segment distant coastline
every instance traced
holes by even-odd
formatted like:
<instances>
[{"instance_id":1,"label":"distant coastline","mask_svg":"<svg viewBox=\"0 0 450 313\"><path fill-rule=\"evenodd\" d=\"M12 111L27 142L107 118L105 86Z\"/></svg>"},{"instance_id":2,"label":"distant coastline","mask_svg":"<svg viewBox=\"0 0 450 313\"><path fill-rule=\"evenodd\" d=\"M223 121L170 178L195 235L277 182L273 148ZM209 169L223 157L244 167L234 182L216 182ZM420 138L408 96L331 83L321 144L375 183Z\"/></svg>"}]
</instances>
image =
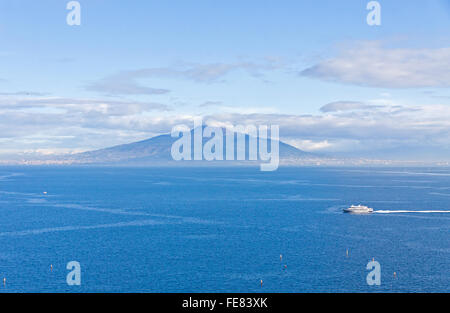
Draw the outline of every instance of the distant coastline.
<instances>
[{"instance_id":1,"label":"distant coastline","mask_svg":"<svg viewBox=\"0 0 450 313\"><path fill-rule=\"evenodd\" d=\"M225 156L222 161L173 160L171 156L171 147L175 140L168 134L164 134L141 141L109 147L101 149L72 154L48 155L37 156L31 155L10 156L8 159L0 160L0 166L35 165L52 165L71 166L76 165L99 166L108 166L171 167L208 167L215 166L219 167L238 166L258 166L261 161L250 161L247 153L245 161L225 161ZM357 157L340 157L308 152L299 149L280 140L279 145L279 162L280 166L359 166L445 166L450 166L450 161L426 161L394 160L377 158ZM246 134L246 146L250 139Z\"/></svg>"}]
</instances>

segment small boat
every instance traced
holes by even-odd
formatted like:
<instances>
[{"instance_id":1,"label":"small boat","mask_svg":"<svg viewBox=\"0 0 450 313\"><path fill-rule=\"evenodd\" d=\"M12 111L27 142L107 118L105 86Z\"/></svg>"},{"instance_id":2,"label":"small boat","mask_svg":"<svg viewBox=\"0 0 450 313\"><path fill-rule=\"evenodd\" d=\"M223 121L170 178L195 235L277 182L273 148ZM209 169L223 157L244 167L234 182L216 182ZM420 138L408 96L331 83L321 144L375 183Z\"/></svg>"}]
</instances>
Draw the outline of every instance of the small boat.
<instances>
[{"instance_id":1,"label":"small boat","mask_svg":"<svg viewBox=\"0 0 450 313\"><path fill-rule=\"evenodd\" d=\"M368 214L373 213L373 209L366 206L360 205L357 206L353 205L352 206L343 210L345 212L343 213L361 214Z\"/></svg>"}]
</instances>

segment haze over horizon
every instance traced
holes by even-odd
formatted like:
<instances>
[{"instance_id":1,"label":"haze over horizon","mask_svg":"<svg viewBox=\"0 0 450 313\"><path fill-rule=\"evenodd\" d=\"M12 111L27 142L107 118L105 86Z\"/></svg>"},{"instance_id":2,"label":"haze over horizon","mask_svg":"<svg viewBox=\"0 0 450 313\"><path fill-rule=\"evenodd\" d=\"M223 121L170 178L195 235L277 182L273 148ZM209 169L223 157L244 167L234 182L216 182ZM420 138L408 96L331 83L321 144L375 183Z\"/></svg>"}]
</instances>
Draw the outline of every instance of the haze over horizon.
<instances>
[{"instance_id":1,"label":"haze over horizon","mask_svg":"<svg viewBox=\"0 0 450 313\"><path fill-rule=\"evenodd\" d=\"M2 40L0 82L0 161L17 157L83 152L142 140L170 132L173 126L180 124L193 125L193 117L201 115L206 124L216 126L247 124L279 125L281 140L305 151L329 155L429 161L450 161L450 0L415 1L381 1L382 23L379 27L366 24L367 1L358 0L344 1L321 0L322 6L305 1L266 2L258 1L198 1L190 3L179 1L81 1L81 26L66 25L66 1L0 1L0 36Z\"/></svg>"}]
</instances>

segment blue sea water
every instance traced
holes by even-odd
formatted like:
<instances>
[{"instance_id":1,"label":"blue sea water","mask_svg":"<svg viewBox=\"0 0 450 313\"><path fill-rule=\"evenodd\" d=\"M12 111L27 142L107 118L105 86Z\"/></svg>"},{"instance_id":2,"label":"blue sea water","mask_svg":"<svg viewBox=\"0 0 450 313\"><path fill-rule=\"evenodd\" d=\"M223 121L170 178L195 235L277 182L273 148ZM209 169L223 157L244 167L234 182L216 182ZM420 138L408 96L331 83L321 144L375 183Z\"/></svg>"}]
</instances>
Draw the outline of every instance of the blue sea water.
<instances>
[{"instance_id":1,"label":"blue sea water","mask_svg":"<svg viewBox=\"0 0 450 313\"><path fill-rule=\"evenodd\" d=\"M450 292L450 213L396 213L361 215L342 214L342 207L361 203L385 211L407 210L411 211L450 210L450 168L281 168L275 172L260 172L258 168L144 168L2 167L0 171L0 278L6 277L6 285L0 285L0 292ZM368 286L366 264L373 258L381 264L381 286ZM76 260L81 264L81 286L67 286L67 262Z\"/></svg>"}]
</instances>

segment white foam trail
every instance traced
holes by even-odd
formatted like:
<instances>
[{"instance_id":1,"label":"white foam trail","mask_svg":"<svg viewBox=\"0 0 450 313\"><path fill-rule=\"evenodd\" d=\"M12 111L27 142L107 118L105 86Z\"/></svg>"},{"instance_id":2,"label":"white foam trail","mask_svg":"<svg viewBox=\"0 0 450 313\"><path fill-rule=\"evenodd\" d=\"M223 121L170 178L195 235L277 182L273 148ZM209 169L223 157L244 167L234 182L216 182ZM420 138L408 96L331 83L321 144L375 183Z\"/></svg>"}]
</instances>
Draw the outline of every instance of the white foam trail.
<instances>
[{"instance_id":1,"label":"white foam trail","mask_svg":"<svg viewBox=\"0 0 450 313\"><path fill-rule=\"evenodd\" d=\"M98 229L111 228L125 227L136 226L144 226L161 225L170 224L166 222L157 221L153 220L137 220L139 221L124 222L105 224L85 226L68 226L45 228L19 231L5 232L0 233L0 237L9 236L16 236L37 235L46 233L57 232L69 231L86 230Z\"/></svg>"},{"instance_id":2,"label":"white foam trail","mask_svg":"<svg viewBox=\"0 0 450 313\"><path fill-rule=\"evenodd\" d=\"M384 214L401 213L450 213L450 210L409 210L379 210L372 212L375 213Z\"/></svg>"},{"instance_id":3,"label":"white foam trail","mask_svg":"<svg viewBox=\"0 0 450 313\"><path fill-rule=\"evenodd\" d=\"M432 192L428 193L434 195L443 196L450 197L450 194L446 193Z\"/></svg>"},{"instance_id":4,"label":"white foam trail","mask_svg":"<svg viewBox=\"0 0 450 313\"><path fill-rule=\"evenodd\" d=\"M0 178L1 181L6 180L7 180L12 177L20 176L24 176L24 174L22 173L10 173L12 174L1 175Z\"/></svg>"}]
</instances>

